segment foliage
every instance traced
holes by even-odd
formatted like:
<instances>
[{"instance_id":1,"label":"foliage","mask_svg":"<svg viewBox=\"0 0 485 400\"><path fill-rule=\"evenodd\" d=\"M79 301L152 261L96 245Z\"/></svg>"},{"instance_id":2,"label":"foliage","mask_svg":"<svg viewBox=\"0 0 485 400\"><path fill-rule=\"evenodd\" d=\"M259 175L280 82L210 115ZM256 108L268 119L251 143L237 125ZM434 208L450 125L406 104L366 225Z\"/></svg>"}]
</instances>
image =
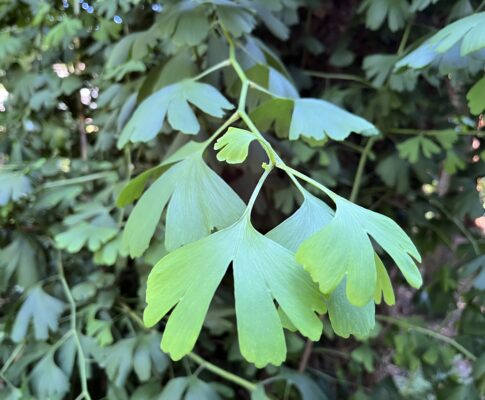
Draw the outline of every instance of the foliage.
<instances>
[{"instance_id":1,"label":"foliage","mask_svg":"<svg viewBox=\"0 0 485 400\"><path fill-rule=\"evenodd\" d=\"M325 3L301 0L193 0L152 2L136 0L74 1L17 0L0 4L0 234L0 397L8 399L203 399L236 398L333 399L426 398L477 399L485 395L484 250L485 156L481 114L485 109L485 5L464 0L372 0Z\"/></svg>"}]
</instances>

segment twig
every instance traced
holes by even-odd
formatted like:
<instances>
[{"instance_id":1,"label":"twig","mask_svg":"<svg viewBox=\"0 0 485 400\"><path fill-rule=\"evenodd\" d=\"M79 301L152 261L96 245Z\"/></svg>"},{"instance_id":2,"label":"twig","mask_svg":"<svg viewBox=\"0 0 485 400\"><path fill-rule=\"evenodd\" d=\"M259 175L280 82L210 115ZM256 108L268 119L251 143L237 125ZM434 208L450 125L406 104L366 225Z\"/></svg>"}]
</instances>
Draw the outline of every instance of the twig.
<instances>
[{"instance_id":1,"label":"twig","mask_svg":"<svg viewBox=\"0 0 485 400\"><path fill-rule=\"evenodd\" d=\"M254 391L256 389L257 385L228 371L225 370L213 364L194 353L189 353L188 357L199 365L226 380L234 383L250 391Z\"/></svg>"},{"instance_id":2,"label":"twig","mask_svg":"<svg viewBox=\"0 0 485 400\"><path fill-rule=\"evenodd\" d=\"M452 338L426 328L412 324L407 321L394 318L389 316L377 315L375 319L393 324L405 329L413 330L419 333L421 333L434 338L441 341L449 344L468 358L473 361L476 361L477 357L464 347Z\"/></svg>"},{"instance_id":3,"label":"twig","mask_svg":"<svg viewBox=\"0 0 485 400\"><path fill-rule=\"evenodd\" d=\"M355 202L357 198L360 189L363 173L368 156L376 139L373 137L368 140L368 141L361 155L358 166L353 185L350 197L350 202Z\"/></svg>"}]
</instances>

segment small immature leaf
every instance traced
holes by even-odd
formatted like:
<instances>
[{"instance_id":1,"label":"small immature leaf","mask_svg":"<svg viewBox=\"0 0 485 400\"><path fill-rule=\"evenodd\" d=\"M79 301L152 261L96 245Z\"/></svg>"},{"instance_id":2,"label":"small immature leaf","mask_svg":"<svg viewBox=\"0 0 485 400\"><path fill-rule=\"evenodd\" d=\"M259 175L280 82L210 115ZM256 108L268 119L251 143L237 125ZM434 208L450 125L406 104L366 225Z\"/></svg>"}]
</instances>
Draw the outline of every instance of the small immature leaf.
<instances>
[{"instance_id":1,"label":"small immature leaf","mask_svg":"<svg viewBox=\"0 0 485 400\"><path fill-rule=\"evenodd\" d=\"M227 227L239 218L243 211L244 204L234 191L213 171L206 165L202 158L202 151L198 151L172 166L153 183L147 191L143 194L130 215L126 224L123 236L123 248L127 249L132 257L140 256L146 250L158 224L163 210L167 206L165 245L169 251L208 235L215 228L219 229Z\"/></svg>"},{"instance_id":2,"label":"small immature leaf","mask_svg":"<svg viewBox=\"0 0 485 400\"><path fill-rule=\"evenodd\" d=\"M238 164L243 162L247 158L249 146L252 141L257 138L249 131L242 129L230 127L226 133L215 142L214 149L219 150L217 154L217 159L220 161L225 161L230 164Z\"/></svg>"},{"instance_id":3,"label":"small immature leaf","mask_svg":"<svg viewBox=\"0 0 485 400\"><path fill-rule=\"evenodd\" d=\"M58 328L58 320L64 308L64 303L57 299L45 293L41 287L36 287L30 290L17 315L12 330L11 337L14 342L19 342L25 338L30 322L33 323L35 339L39 340L46 340L49 335L49 331L55 332Z\"/></svg>"},{"instance_id":4,"label":"small immature leaf","mask_svg":"<svg viewBox=\"0 0 485 400\"><path fill-rule=\"evenodd\" d=\"M71 40L81 32L83 28L82 23L80 19L71 18L64 16L61 21L50 30L44 38L43 45L48 48L58 46L62 43L66 47L68 46Z\"/></svg>"},{"instance_id":5,"label":"small immature leaf","mask_svg":"<svg viewBox=\"0 0 485 400\"><path fill-rule=\"evenodd\" d=\"M397 265L410 285L419 289L422 283L422 278L411 256L420 261L419 253L412 242L403 230L393 221L387 217L361 207L333 194L332 199L336 204L337 209L333 220L321 230L310 237L301 245L296 254L296 258L312 276L315 281L319 283L320 289L323 293L331 293L346 275L347 279L346 293L350 303L360 307L366 305L374 295L377 277L374 252L369 235L388 253Z\"/></svg>"},{"instance_id":6,"label":"small immature leaf","mask_svg":"<svg viewBox=\"0 0 485 400\"><path fill-rule=\"evenodd\" d=\"M255 231L245 215L238 223L198 241L182 247L164 257L154 268L149 276L147 286L147 307L143 316L146 326L153 326L175 306L166 326L162 341L162 350L169 352L174 360L180 359L193 348L200 331L211 300L231 261L234 270L236 309L240 349L243 357L261 367L269 363L279 365L285 360L286 349L282 325L274 303L275 300L292 323L303 335L315 340L319 338L322 328L321 322L312 310L320 311L324 308L321 298L310 279L296 263L291 252Z\"/></svg>"}]
</instances>

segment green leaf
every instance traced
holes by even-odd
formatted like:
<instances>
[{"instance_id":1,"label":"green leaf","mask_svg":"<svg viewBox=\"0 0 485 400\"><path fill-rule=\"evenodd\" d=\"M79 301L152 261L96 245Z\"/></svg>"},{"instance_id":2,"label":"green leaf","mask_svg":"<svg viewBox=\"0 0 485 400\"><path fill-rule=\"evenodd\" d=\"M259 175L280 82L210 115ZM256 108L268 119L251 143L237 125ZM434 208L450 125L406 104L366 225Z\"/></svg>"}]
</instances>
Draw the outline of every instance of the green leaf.
<instances>
[{"instance_id":1,"label":"green leaf","mask_svg":"<svg viewBox=\"0 0 485 400\"><path fill-rule=\"evenodd\" d=\"M17 235L9 245L0 250L0 292L5 290L9 285L11 278L15 273L15 283L21 287L28 288L38 281L40 273L43 269L44 261L41 251L38 245L27 236L23 235Z\"/></svg>"},{"instance_id":2,"label":"green leaf","mask_svg":"<svg viewBox=\"0 0 485 400\"><path fill-rule=\"evenodd\" d=\"M82 23L80 19L75 18L71 18L64 16L61 21L51 29L47 33L44 38L43 44L46 48L56 47L62 44L64 48L67 47L73 39L81 33L83 29Z\"/></svg>"},{"instance_id":3,"label":"green leaf","mask_svg":"<svg viewBox=\"0 0 485 400\"><path fill-rule=\"evenodd\" d=\"M269 363L279 366L285 359L286 349L282 325L274 303L275 300L292 323L304 335L316 341L320 336L323 325L313 311L322 311L323 303L318 292L308 276L295 262L292 252L258 233L251 225L246 214L238 223L198 241L182 247L164 257L153 269L149 276L147 284L147 307L143 313L146 326L153 326L175 306L167 323L161 345L163 350L170 353L174 360L180 359L192 349L199 334L211 300L231 261L234 273L237 323L240 351L247 360L261 367Z\"/></svg>"},{"instance_id":4,"label":"green leaf","mask_svg":"<svg viewBox=\"0 0 485 400\"><path fill-rule=\"evenodd\" d=\"M388 26L390 30L394 32L404 27L407 18L409 14L409 5L406 0L365 0L359 8L359 12L366 11L366 26L373 31L379 29L387 18Z\"/></svg>"},{"instance_id":5,"label":"green leaf","mask_svg":"<svg viewBox=\"0 0 485 400\"><path fill-rule=\"evenodd\" d=\"M130 372L131 372L133 365L133 353L137 342L137 338L128 338L119 340L112 346L105 349L101 355L101 360L100 364L106 371L109 378L116 386L123 387Z\"/></svg>"},{"instance_id":6,"label":"green leaf","mask_svg":"<svg viewBox=\"0 0 485 400\"><path fill-rule=\"evenodd\" d=\"M208 16L208 9L203 5L194 3L190 0L183 0L165 6L163 11L159 15L155 26L163 37L171 37L174 44L179 47L186 46L195 46L200 44L208 35L210 28L210 24Z\"/></svg>"},{"instance_id":7,"label":"green leaf","mask_svg":"<svg viewBox=\"0 0 485 400\"><path fill-rule=\"evenodd\" d=\"M30 290L17 315L11 333L11 337L14 342L19 342L25 338L31 321L34 329L34 335L37 340L46 340L49 336L49 331L56 332L58 328L58 320L64 309L64 303L57 299L45 293L41 287L35 287Z\"/></svg>"},{"instance_id":8,"label":"green leaf","mask_svg":"<svg viewBox=\"0 0 485 400\"><path fill-rule=\"evenodd\" d=\"M411 163L415 163L418 161L421 151L426 158L430 158L434 154L440 153L441 151L440 147L435 144L432 140L424 136L421 135L416 137L406 140L397 145L398 152L401 158L406 159Z\"/></svg>"},{"instance_id":9,"label":"green leaf","mask_svg":"<svg viewBox=\"0 0 485 400\"><path fill-rule=\"evenodd\" d=\"M335 140L344 140L352 131L367 136L377 135L378 131L375 126L364 119L348 112L326 101L317 99L296 99L294 107L289 134L289 140L296 140L301 136L318 140L322 140L328 137Z\"/></svg>"},{"instance_id":10,"label":"green leaf","mask_svg":"<svg viewBox=\"0 0 485 400\"><path fill-rule=\"evenodd\" d=\"M420 261L419 253L412 242L403 230L393 221L387 217L361 207L333 194L332 199L336 204L336 211L335 216L330 223L302 243L296 254L296 259L311 275L314 281L318 282L321 291L327 294L332 292L346 275L347 279L346 293L350 303L359 306L365 306L374 295L376 286L377 275L373 247L369 235L388 253L397 265L410 285L419 289L422 283L422 278L411 256Z\"/></svg>"},{"instance_id":11,"label":"green leaf","mask_svg":"<svg viewBox=\"0 0 485 400\"><path fill-rule=\"evenodd\" d=\"M178 377L170 380L161 393L157 400L219 400L220 398L219 394L213 389L211 385L201 380L194 376L188 377Z\"/></svg>"},{"instance_id":12,"label":"green leaf","mask_svg":"<svg viewBox=\"0 0 485 400\"><path fill-rule=\"evenodd\" d=\"M201 150L172 166L153 183L140 199L131 213L126 224L123 236L123 247L128 250L132 257L140 256L146 250L158 224L163 210L167 204L165 246L169 251L208 235L214 228L219 229L227 227L240 217L244 208L243 202L231 188L213 171L203 162Z\"/></svg>"},{"instance_id":13,"label":"green leaf","mask_svg":"<svg viewBox=\"0 0 485 400\"><path fill-rule=\"evenodd\" d=\"M279 136L287 136L291 140L297 140L301 136L313 140L320 141L324 140L328 137L335 140L343 140L350 135L351 131L367 136L377 135L379 133L376 127L364 119L348 112L324 100L310 98L300 99L287 99L279 98L270 100L264 103L253 112L254 121L261 130L267 130L274 121L276 131ZM292 110L291 119L291 124L288 118L288 110Z\"/></svg>"},{"instance_id":14,"label":"green leaf","mask_svg":"<svg viewBox=\"0 0 485 400\"><path fill-rule=\"evenodd\" d=\"M396 62L399 57L395 55L383 54L376 54L369 56L365 57L363 63L363 68L365 71L367 79L372 79L372 84L377 87L382 87L391 73Z\"/></svg>"},{"instance_id":15,"label":"green leaf","mask_svg":"<svg viewBox=\"0 0 485 400\"><path fill-rule=\"evenodd\" d=\"M463 170L466 166L465 161L458 156L455 151L451 150L448 150L446 154L446 158L443 165L446 172L453 175L454 174L459 170Z\"/></svg>"},{"instance_id":16,"label":"green leaf","mask_svg":"<svg viewBox=\"0 0 485 400\"><path fill-rule=\"evenodd\" d=\"M110 215L101 215L89 222L83 221L76 225L72 226L65 231L55 235L55 241L58 248L66 250L71 253L76 253L80 251L80 249L86 246L90 251L94 252L100 249L102 245L106 243L116 235L118 231L116 223Z\"/></svg>"},{"instance_id":17,"label":"green leaf","mask_svg":"<svg viewBox=\"0 0 485 400\"><path fill-rule=\"evenodd\" d=\"M4 65L8 63L7 62L15 60L14 56L20 53L24 45L23 41L20 37L13 36L8 32L0 32L0 64Z\"/></svg>"},{"instance_id":18,"label":"green leaf","mask_svg":"<svg viewBox=\"0 0 485 400\"><path fill-rule=\"evenodd\" d=\"M32 187L29 179L24 175L20 173L3 171L0 170L0 206L4 206L10 201L18 201L32 192Z\"/></svg>"},{"instance_id":19,"label":"green leaf","mask_svg":"<svg viewBox=\"0 0 485 400\"><path fill-rule=\"evenodd\" d=\"M222 94L211 85L190 80L185 80L166 87L147 97L139 106L123 130L118 140L117 147L122 148L128 141L135 142L146 142L154 138L161 129L166 117L168 122L173 129L188 134L198 134L200 126L194 113L190 107L189 102L204 112L214 117L221 118L226 111L234 108Z\"/></svg>"},{"instance_id":20,"label":"green leaf","mask_svg":"<svg viewBox=\"0 0 485 400\"><path fill-rule=\"evenodd\" d=\"M300 208L291 216L266 234L269 238L289 249L293 252L296 252L299 246L307 239L327 225L332 220L334 213L326 204L305 190L304 191L304 201ZM329 314L331 324L334 332L340 336L347 337L351 334L361 337L366 337L374 327L375 320L374 311L374 303L371 301L363 307L357 307L351 304L345 295L345 283L343 280L338 287L325 297L325 301Z\"/></svg>"},{"instance_id":21,"label":"green leaf","mask_svg":"<svg viewBox=\"0 0 485 400\"><path fill-rule=\"evenodd\" d=\"M468 105L472 114L477 115L481 113L485 110L485 76L478 81L474 84L467 94Z\"/></svg>"},{"instance_id":22,"label":"green leaf","mask_svg":"<svg viewBox=\"0 0 485 400\"><path fill-rule=\"evenodd\" d=\"M346 294L346 287L348 288L345 277L332 292L328 297L326 302L330 321L334 332L341 337L348 338L351 334L360 339L367 338L375 325L375 306L372 300L368 302L364 306L360 307L356 306L349 301L348 294Z\"/></svg>"},{"instance_id":23,"label":"green leaf","mask_svg":"<svg viewBox=\"0 0 485 400\"><path fill-rule=\"evenodd\" d=\"M219 150L217 154L217 159L220 161L225 161L230 164L238 164L243 162L247 158L249 146L252 141L257 139L250 131L242 129L230 127L226 133L215 142L214 149Z\"/></svg>"},{"instance_id":24,"label":"green leaf","mask_svg":"<svg viewBox=\"0 0 485 400\"><path fill-rule=\"evenodd\" d=\"M33 390L37 397L44 399L63 398L65 394L69 391L70 386L68 377L66 375L56 364L53 357L53 352L50 352L39 361L31 372L30 379Z\"/></svg>"},{"instance_id":25,"label":"green leaf","mask_svg":"<svg viewBox=\"0 0 485 400\"><path fill-rule=\"evenodd\" d=\"M384 298L384 302L388 305L391 306L395 304L395 297L391 281L384 265L379 257L375 254L375 262L377 274L376 283L376 287L374 295L374 300L376 304L381 304L382 298Z\"/></svg>"},{"instance_id":26,"label":"green leaf","mask_svg":"<svg viewBox=\"0 0 485 400\"><path fill-rule=\"evenodd\" d=\"M452 58L467 56L485 48L485 12L476 13L456 21L448 25L439 31L426 41L420 46L402 59L396 65L396 69L407 67L418 69L441 61L442 55L446 58L448 56ZM463 64L465 67L471 60L467 58ZM462 66L458 62L454 65Z\"/></svg>"},{"instance_id":27,"label":"green leaf","mask_svg":"<svg viewBox=\"0 0 485 400\"><path fill-rule=\"evenodd\" d=\"M285 247L291 251L296 252L301 243L309 237L321 229L331 221L334 215L333 211L327 204L303 189L304 196L304 200L300 208L292 215L280 224L266 234L267 237Z\"/></svg>"},{"instance_id":28,"label":"green leaf","mask_svg":"<svg viewBox=\"0 0 485 400\"><path fill-rule=\"evenodd\" d=\"M222 26L226 30L236 37L240 37L244 34L250 33L254 28L256 24L256 20L249 10L243 7L242 5L230 2L222 1L218 1L216 4L216 12Z\"/></svg>"}]
</instances>

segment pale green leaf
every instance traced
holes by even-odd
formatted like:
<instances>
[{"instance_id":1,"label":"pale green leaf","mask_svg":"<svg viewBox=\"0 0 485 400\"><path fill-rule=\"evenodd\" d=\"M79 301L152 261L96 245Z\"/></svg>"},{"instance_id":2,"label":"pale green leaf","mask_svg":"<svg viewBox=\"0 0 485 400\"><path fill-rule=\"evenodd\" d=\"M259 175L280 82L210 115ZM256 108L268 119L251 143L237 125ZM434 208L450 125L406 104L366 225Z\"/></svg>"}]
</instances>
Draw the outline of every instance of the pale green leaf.
<instances>
[{"instance_id":1,"label":"pale green leaf","mask_svg":"<svg viewBox=\"0 0 485 400\"><path fill-rule=\"evenodd\" d=\"M140 256L146 250L158 224L164 208L168 204L167 211L165 237L165 246L169 251L208 235L214 228L219 229L227 227L240 217L243 211L244 205L242 201L232 189L213 171L204 163L200 150L172 166L154 182L141 197L130 215L126 225L123 237L123 247L128 250L132 257Z\"/></svg>"},{"instance_id":2,"label":"pale green leaf","mask_svg":"<svg viewBox=\"0 0 485 400\"><path fill-rule=\"evenodd\" d=\"M71 226L67 230L56 235L54 239L58 248L66 250L71 253L76 253L82 248L86 246L90 251L94 252L100 249L102 245L106 243L116 235L118 231L116 223L110 215L102 215L95 218L89 222L83 221L78 224Z\"/></svg>"},{"instance_id":3,"label":"pale green leaf","mask_svg":"<svg viewBox=\"0 0 485 400\"><path fill-rule=\"evenodd\" d=\"M230 164L238 164L243 162L247 158L249 146L252 141L257 139L250 131L242 129L230 127L226 133L215 142L214 149L219 150L217 154L217 159L220 161L225 161Z\"/></svg>"},{"instance_id":4,"label":"pale green leaf","mask_svg":"<svg viewBox=\"0 0 485 400\"><path fill-rule=\"evenodd\" d=\"M199 334L211 300L231 261L233 265L235 285L236 311L240 349L243 357L261 367L269 363L279 365L285 360L286 348L282 325L274 303L275 300L297 329L304 335L316 341L319 337L322 329L321 322L313 312L323 310L322 299L309 277L295 262L291 252L255 231L245 216L236 224L198 241L182 247L164 257L154 268L149 276L147 286L147 307L144 314L144 320L147 326L153 326L175 306L166 326L162 341L162 348L176 361L192 350Z\"/></svg>"},{"instance_id":5,"label":"pale green leaf","mask_svg":"<svg viewBox=\"0 0 485 400\"><path fill-rule=\"evenodd\" d=\"M117 144L119 149L129 142L146 142L154 138L162 127L166 117L169 124L173 129L188 134L197 134L201 128L194 112L189 106L189 102L211 116L219 118L223 117L225 111L234 108L219 91L209 84L189 80L185 80L166 87L154 93L145 99L138 107L131 118L122 131Z\"/></svg>"},{"instance_id":6,"label":"pale green leaf","mask_svg":"<svg viewBox=\"0 0 485 400\"><path fill-rule=\"evenodd\" d=\"M334 213L326 204L306 191L304 191L304 201L302 205L295 213L272 230L267 235L268 237L292 251L296 252L298 248L304 241L315 233L319 231L331 221ZM330 320L332 327L336 334L347 337L351 334L361 337L366 337L374 326L374 305L371 301L363 307L356 307L349 302L345 295L345 283L342 281L338 287L325 297L325 302L329 312Z\"/></svg>"},{"instance_id":7,"label":"pale green leaf","mask_svg":"<svg viewBox=\"0 0 485 400\"><path fill-rule=\"evenodd\" d=\"M404 141L397 145L398 152L401 158L406 159L411 163L415 163L418 161L421 151L426 158L430 158L434 154L440 153L441 151L440 147L435 144L432 140L422 135L409 139Z\"/></svg>"},{"instance_id":8,"label":"pale green leaf","mask_svg":"<svg viewBox=\"0 0 485 400\"><path fill-rule=\"evenodd\" d=\"M10 281L15 274L15 283L23 288L27 288L34 284L38 279L44 265L44 259L41 253L39 246L27 236L23 235L18 235L5 247L0 250L0 291L5 290L9 285Z\"/></svg>"},{"instance_id":9,"label":"pale green leaf","mask_svg":"<svg viewBox=\"0 0 485 400\"><path fill-rule=\"evenodd\" d=\"M39 399L45 399L62 398L68 392L70 387L69 380L65 373L57 366L54 360L53 353L51 351L39 361L31 372L30 379L33 391Z\"/></svg>"},{"instance_id":10,"label":"pale green leaf","mask_svg":"<svg viewBox=\"0 0 485 400\"><path fill-rule=\"evenodd\" d=\"M324 100L316 99L296 99L293 111L289 135L289 140L296 140L301 136L317 140L324 140L327 136L332 139L337 140L344 140L352 132L359 133L366 136L378 135L378 130L370 123L364 119L348 112Z\"/></svg>"},{"instance_id":11,"label":"pale green leaf","mask_svg":"<svg viewBox=\"0 0 485 400\"><path fill-rule=\"evenodd\" d=\"M417 288L422 285L422 278L411 256L420 261L419 253L412 242L403 230L393 221L387 217L363 208L348 201L334 194L332 198L336 204L337 209L333 220L322 229L303 242L296 254L296 258L312 276L313 280L319 283L320 289L323 293L331 293L346 275L347 283L346 291L349 301L356 306L365 306L374 295L377 278L373 247L369 235L388 253L397 265L410 285Z\"/></svg>"},{"instance_id":12,"label":"pale green leaf","mask_svg":"<svg viewBox=\"0 0 485 400\"><path fill-rule=\"evenodd\" d=\"M49 336L49 331L56 332L58 328L58 320L64 309L64 303L56 298L49 295L43 291L41 287L35 287L28 292L26 298L18 312L12 330L11 335L12 341L19 342L25 338L30 323L32 322L34 330L34 335L37 340L46 340Z\"/></svg>"},{"instance_id":13,"label":"pale green leaf","mask_svg":"<svg viewBox=\"0 0 485 400\"><path fill-rule=\"evenodd\" d=\"M457 60L453 63L460 68L467 67L472 59L463 57L476 53L485 47L485 11L467 16L446 26L435 34L416 49L399 61L396 65L397 69L405 67L409 67L419 69L434 63L440 63L443 59L449 58L448 63L454 59ZM478 55L479 60L483 59L483 55ZM458 58L463 58L462 63Z\"/></svg>"},{"instance_id":14,"label":"pale green leaf","mask_svg":"<svg viewBox=\"0 0 485 400\"><path fill-rule=\"evenodd\" d=\"M71 18L64 16L61 21L52 28L48 32L45 36L43 41L43 45L48 48L52 47L56 47L62 44L67 47L72 40L78 35L80 34L83 29L81 19Z\"/></svg>"},{"instance_id":15,"label":"pale green leaf","mask_svg":"<svg viewBox=\"0 0 485 400\"><path fill-rule=\"evenodd\" d=\"M379 257L375 254L375 261L377 273L376 286L374 296L374 300L376 304L381 304L382 298L384 298L384 302L390 306L395 305L395 297L391 281L384 265Z\"/></svg>"},{"instance_id":16,"label":"pale green leaf","mask_svg":"<svg viewBox=\"0 0 485 400\"><path fill-rule=\"evenodd\" d=\"M332 328L337 335L347 338L352 334L358 338L363 338L367 337L375 325L375 306L373 301L371 300L362 307L357 307L350 302L346 293L346 279L344 278L332 292L326 301L328 310L329 318L332 325Z\"/></svg>"},{"instance_id":17,"label":"pale green leaf","mask_svg":"<svg viewBox=\"0 0 485 400\"><path fill-rule=\"evenodd\" d=\"M0 206L4 206L10 201L16 202L30 194L32 191L32 187L30 181L28 177L20 173L13 172L9 172L0 170Z\"/></svg>"}]
</instances>

